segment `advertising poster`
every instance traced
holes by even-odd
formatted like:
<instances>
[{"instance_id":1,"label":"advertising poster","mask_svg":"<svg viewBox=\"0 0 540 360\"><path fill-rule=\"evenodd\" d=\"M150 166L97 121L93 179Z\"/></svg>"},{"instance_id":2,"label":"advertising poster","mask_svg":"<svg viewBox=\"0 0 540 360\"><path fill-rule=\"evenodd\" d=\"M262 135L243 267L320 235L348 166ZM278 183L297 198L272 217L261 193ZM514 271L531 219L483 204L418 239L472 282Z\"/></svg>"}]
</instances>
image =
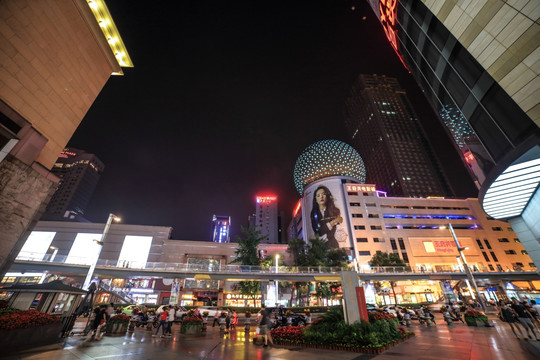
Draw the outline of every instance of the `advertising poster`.
<instances>
[{"instance_id":1,"label":"advertising poster","mask_svg":"<svg viewBox=\"0 0 540 360\"><path fill-rule=\"evenodd\" d=\"M179 281L175 279L172 283L171 288L171 292L169 304L171 305L175 305L178 304L179 292Z\"/></svg>"},{"instance_id":2,"label":"advertising poster","mask_svg":"<svg viewBox=\"0 0 540 360\"><path fill-rule=\"evenodd\" d=\"M306 230L307 240L317 235L328 242L331 248L350 247L349 232L347 226L347 207L344 202L343 189L340 179L328 179L328 180L316 182L307 187L304 194L304 204L306 224Z\"/></svg>"}]
</instances>

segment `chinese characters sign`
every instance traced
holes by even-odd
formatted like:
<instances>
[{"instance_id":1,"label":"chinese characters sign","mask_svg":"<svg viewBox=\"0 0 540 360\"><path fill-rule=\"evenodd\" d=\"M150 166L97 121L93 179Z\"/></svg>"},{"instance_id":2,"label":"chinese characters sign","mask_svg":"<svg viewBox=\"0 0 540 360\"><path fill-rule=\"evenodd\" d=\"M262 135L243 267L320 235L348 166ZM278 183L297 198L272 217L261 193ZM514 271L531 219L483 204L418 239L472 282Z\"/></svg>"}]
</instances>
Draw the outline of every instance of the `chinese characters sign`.
<instances>
[{"instance_id":1,"label":"chinese characters sign","mask_svg":"<svg viewBox=\"0 0 540 360\"><path fill-rule=\"evenodd\" d=\"M350 184L346 184L347 193L348 192L368 191L372 191L372 192L376 191L375 185L369 185L361 184L363 185Z\"/></svg>"},{"instance_id":2,"label":"chinese characters sign","mask_svg":"<svg viewBox=\"0 0 540 360\"><path fill-rule=\"evenodd\" d=\"M426 241L423 243L426 251L428 253L453 253L457 252L457 250L455 242L450 240L438 240L434 241Z\"/></svg>"}]
</instances>

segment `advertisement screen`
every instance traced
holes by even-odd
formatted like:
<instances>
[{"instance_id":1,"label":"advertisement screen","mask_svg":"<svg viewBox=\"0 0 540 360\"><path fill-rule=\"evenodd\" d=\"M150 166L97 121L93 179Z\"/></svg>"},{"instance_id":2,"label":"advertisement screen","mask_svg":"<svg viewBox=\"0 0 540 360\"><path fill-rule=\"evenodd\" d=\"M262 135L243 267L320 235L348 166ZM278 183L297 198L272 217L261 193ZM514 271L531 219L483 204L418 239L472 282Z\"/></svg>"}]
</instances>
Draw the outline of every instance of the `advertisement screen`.
<instances>
[{"instance_id":1,"label":"advertisement screen","mask_svg":"<svg viewBox=\"0 0 540 360\"><path fill-rule=\"evenodd\" d=\"M314 183L307 187L304 194L305 206L306 231L307 239L317 236L328 241L330 248L350 247L349 232L347 226L347 207L344 202L343 189L340 179L329 179L327 180Z\"/></svg>"}]
</instances>

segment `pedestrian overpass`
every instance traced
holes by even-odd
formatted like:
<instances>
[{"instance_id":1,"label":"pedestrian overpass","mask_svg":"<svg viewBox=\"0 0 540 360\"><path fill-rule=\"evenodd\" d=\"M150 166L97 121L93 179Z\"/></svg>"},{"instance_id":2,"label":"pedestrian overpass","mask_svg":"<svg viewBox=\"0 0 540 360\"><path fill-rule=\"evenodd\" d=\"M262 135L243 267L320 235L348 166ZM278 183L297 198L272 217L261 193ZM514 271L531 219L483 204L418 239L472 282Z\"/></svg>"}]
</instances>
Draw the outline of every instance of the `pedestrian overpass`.
<instances>
[{"instance_id":1,"label":"pedestrian overpass","mask_svg":"<svg viewBox=\"0 0 540 360\"><path fill-rule=\"evenodd\" d=\"M99 259L93 274L98 277L131 278L193 278L197 279L238 281L243 280L272 280L298 282L323 281L340 281L342 271L349 271L352 269L337 267L327 267L271 266L267 267L239 265L224 265L204 268L195 264L177 263L148 262L142 266L120 264L116 261ZM447 269L428 270L420 271L406 266L404 267L376 267L357 271L359 279L366 281L399 280L459 280L467 278L466 273L449 268ZM42 272L57 273L66 276L83 276L88 273L90 266L72 263L67 263L60 257L55 257L53 261L26 257L18 257L9 271L16 272ZM474 277L479 280L506 281L529 281L540 280L540 274L536 272L513 271L503 272L482 271L473 272Z\"/></svg>"}]
</instances>

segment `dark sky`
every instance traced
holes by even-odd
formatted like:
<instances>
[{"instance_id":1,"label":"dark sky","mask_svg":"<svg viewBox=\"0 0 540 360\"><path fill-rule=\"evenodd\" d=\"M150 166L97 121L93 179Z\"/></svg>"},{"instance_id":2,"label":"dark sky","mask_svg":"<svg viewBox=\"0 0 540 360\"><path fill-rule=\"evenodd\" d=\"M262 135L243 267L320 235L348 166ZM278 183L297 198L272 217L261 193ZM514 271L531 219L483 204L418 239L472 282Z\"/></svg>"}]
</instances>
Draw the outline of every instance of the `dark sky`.
<instances>
[{"instance_id":1,"label":"dark sky","mask_svg":"<svg viewBox=\"0 0 540 360\"><path fill-rule=\"evenodd\" d=\"M300 197L294 188L293 173L295 161L305 147L319 140L336 139L347 142L342 115L345 101L357 75L361 73L395 76L407 92L427 132L435 139L436 149L459 196L475 196L474 190L458 157L412 77L407 72L386 40L379 22L365 1L319 0L272 1L136 1L106 0L135 67L124 71L126 75L111 77L84 119L68 145L97 155L107 166L85 215L91 221L104 223L110 211L122 216L123 222L131 224L173 226L173 239L210 240L212 214L232 216L232 236L238 235L240 225L246 226L248 216L255 208L254 198L258 192L272 192L279 196L279 209L285 212L287 226L294 205Z\"/></svg>"}]
</instances>

